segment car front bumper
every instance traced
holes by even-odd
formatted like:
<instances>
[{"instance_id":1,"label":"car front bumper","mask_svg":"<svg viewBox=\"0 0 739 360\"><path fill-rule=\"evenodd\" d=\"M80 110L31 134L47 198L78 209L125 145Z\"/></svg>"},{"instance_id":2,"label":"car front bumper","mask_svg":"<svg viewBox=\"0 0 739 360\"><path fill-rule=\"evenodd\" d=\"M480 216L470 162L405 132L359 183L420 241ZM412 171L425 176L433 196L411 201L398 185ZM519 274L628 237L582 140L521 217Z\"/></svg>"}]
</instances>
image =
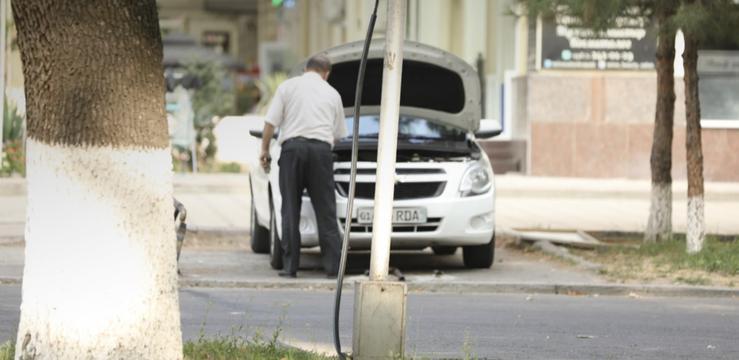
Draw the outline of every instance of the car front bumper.
<instances>
[{"instance_id":1,"label":"car front bumper","mask_svg":"<svg viewBox=\"0 0 739 360\"><path fill-rule=\"evenodd\" d=\"M495 227L494 204L494 189L484 194L467 197L456 197L442 196L435 198L430 198L407 200L398 200L393 203L395 208L426 208L427 223L408 225L394 224L391 245L393 249L417 249L429 246L463 246L488 244L492 239ZM355 250L370 249L372 234L371 224L360 224L356 222L358 208L372 208L374 201L366 199L355 199L350 244L350 248ZM318 247L318 237L314 211L309 199L304 196L300 222L302 247ZM343 221L346 215L347 199L337 194L337 215L340 225L340 231L343 235L344 225Z\"/></svg>"}]
</instances>

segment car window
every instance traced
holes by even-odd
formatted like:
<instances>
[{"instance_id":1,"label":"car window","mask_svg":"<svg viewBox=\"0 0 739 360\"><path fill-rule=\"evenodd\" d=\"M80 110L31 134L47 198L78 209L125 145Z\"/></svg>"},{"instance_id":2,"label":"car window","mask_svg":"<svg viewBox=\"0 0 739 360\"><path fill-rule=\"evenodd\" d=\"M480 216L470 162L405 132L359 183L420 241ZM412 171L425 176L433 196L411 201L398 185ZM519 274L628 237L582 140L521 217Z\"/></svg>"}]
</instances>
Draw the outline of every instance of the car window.
<instances>
[{"instance_id":1,"label":"car window","mask_svg":"<svg viewBox=\"0 0 739 360\"><path fill-rule=\"evenodd\" d=\"M404 140L441 140L464 141L466 138L466 133L462 130L449 126L437 123L427 119L407 116L401 116L398 127L398 138ZM379 134L379 127L380 121L378 115L364 115L360 117L359 126L359 135L360 139L377 139ZM351 139L353 133L354 117L353 116L345 118L349 136L343 140Z\"/></svg>"}]
</instances>

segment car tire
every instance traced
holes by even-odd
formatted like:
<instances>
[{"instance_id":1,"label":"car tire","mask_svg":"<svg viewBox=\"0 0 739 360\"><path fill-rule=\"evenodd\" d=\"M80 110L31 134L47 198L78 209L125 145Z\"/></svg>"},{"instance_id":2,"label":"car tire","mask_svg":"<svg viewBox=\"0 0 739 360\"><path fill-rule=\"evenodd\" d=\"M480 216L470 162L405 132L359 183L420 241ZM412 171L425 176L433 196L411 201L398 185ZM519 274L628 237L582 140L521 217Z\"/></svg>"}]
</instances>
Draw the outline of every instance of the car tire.
<instances>
[{"instance_id":1,"label":"car tire","mask_svg":"<svg viewBox=\"0 0 739 360\"><path fill-rule=\"evenodd\" d=\"M254 253L261 254L266 254L270 252L270 230L262 226L258 223L255 204L252 195L251 204L251 237L250 242L251 248Z\"/></svg>"},{"instance_id":2,"label":"car tire","mask_svg":"<svg viewBox=\"0 0 739 360\"><path fill-rule=\"evenodd\" d=\"M435 255L450 255L454 254L457 250L457 246L433 246L432 249Z\"/></svg>"},{"instance_id":3,"label":"car tire","mask_svg":"<svg viewBox=\"0 0 739 360\"><path fill-rule=\"evenodd\" d=\"M495 233L488 244L472 246L463 246L463 261L466 268L489 268L493 265L495 250Z\"/></svg>"},{"instance_id":4,"label":"car tire","mask_svg":"<svg viewBox=\"0 0 739 360\"><path fill-rule=\"evenodd\" d=\"M283 267L283 252L278 233L277 228L276 217L274 212L274 208L272 208L270 218L269 240L270 265L273 269L277 270L281 270Z\"/></svg>"}]
</instances>

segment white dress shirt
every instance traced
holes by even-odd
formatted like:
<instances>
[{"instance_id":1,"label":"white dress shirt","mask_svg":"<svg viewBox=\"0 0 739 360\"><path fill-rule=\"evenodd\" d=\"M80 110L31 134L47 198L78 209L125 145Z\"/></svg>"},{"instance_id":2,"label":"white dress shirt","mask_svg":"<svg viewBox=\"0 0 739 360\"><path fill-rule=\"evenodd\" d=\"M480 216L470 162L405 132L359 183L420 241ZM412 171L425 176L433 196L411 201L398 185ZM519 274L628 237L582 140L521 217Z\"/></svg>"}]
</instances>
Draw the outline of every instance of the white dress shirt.
<instances>
[{"instance_id":1,"label":"white dress shirt","mask_svg":"<svg viewBox=\"0 0 739 360\"><path fill-rule=\"evenodd\" d=\"M306 71L303 75L289 79L279 86L271 102L265 121L280 129L279 140L280 145L286 140L297 136L324 141L333 145L335 141L347 136L347 131L343 105L339 93L317 73L312 71Z\"/></svg>"}]
</instances>

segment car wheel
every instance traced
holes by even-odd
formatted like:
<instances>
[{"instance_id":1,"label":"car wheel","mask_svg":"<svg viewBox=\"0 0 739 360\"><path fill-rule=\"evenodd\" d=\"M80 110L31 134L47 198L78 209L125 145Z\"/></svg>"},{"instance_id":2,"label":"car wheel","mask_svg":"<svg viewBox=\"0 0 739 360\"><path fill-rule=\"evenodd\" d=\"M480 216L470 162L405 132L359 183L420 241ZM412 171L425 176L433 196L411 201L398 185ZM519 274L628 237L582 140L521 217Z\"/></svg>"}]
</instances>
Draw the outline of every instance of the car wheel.
<instances>
[{"instance_id":1,"label":"car wheel","mask_svg":"<svg viewBox=\"0 0 739 360\"><path fill-rule=\"evenodd\" d=\"M458 247L454 246L433 246L432 249L435 255L451 255L455 253Z\"/></svg>"},{"instance_id":2,"label":"car wheel","mask_svg":"<svg viewBox=\"0 0 739 360\"><path fill-rule=\"evenodd\" d=\"M255 203L252 195L251 206L251 237L250 242L251 248L254 253L262 254L266 254L270 252L270 230L258 224Z\"/></svg>"},{"instance_id":3,"label":"car wheel","mask_svg":"<svg viewBox=\"0 0 739 360\"><path fill-rule=\"evenodd\" d=\"M463 259L464 265L468 268L490 268L492 265L494 260L495 246L495 233L488 244L473 246L463 246Z\"/></svg>"},{"instance_id":4,"label":"car wheel","mask_svg":"<svg viewBox=\"0 0 739 360\"><path fill-rule=\"evenodd\" d=\"M270 243L269 247L270 259L270 264L273 269L278 270L283 269L283 252L277 230L276 215L275 217L274 209L271 210L270 221L269 237Z\"/></svg>"}]
</instances>

